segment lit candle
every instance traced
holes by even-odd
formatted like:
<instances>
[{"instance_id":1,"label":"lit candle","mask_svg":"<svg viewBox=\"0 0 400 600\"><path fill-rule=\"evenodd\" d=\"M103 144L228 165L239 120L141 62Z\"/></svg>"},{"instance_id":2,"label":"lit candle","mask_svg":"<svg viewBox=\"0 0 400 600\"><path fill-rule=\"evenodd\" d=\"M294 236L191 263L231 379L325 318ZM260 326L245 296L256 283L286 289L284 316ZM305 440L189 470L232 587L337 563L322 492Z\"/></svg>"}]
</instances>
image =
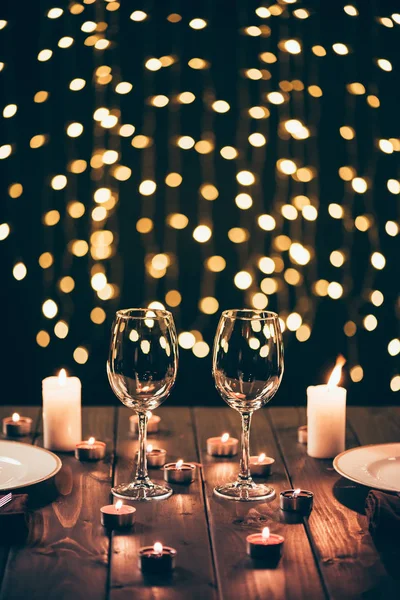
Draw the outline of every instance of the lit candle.
<instances>
[{"instance_id":1,"label":"lit candle","mask_svg":"<svg viewBox=\"0 0 400 600\"><path fill-rule=\"evenodd\" d=\"M308 429L307 425L305 425L298 427L298 431L297 429L298 435L298 442L303 444L307 444L308 438Z\"/></svg>"},{"instance_id":2,"label":"lit candle","mask_svg":"<svg viewBox=\"0 0 400 600\"><path fill-rule=\"evenodd\" d=\"M94 437L90 437L87 441L83 441L76 445L75 452L75 456L78 460L83 461L96 461L104 459L106 451L106 445L104 442L96 440Z\"/></svg>"},{"instance_id":3,"label":"lit candle","mask_svg":"<svg viewBox=\"0 0 400 600\"><path fill-rule=\"evenodd\" d=\"M190 463L186 463L181 459L174 463L169 463L164 466L164 480L170 483L189 484L193 482L195 478L196 470L196 466Z\"/></svg>"},{"instance_id":4,"label":"lit candle","mask_svg":"<svg viewBox=\"0 0 400 600\"><path fill-rule=\"evenodd\" d=\"M174 548L170 547L164 546L159 542L156 542L153 546L148 546L140 548L139 553L139 565L144 575L163 576L169 575L175 567L175 560L177 552Z\"/></svg>"},{"instance_id":5,"label":"lit candle","mask_svg":"<svg viewBox=\"0 0 400 600\"><path fill-rule=\"evenodd\" d=\"M272 466L275 461L272 457L267 457L265 453L262 453L258 456L250 456L250 465L251 475L257 477L266 477L270 475Z\"/></svg>"},{"instance_id":6,"label":"lit candle","mask_svg":"<svg viewBox=\"0 0 400 600\"><path fill-rule=\"evenodd\" d=\"M327 385L310 386L307 390L307 394L308 442L307 451L310 456L316 458L332 458L345 450L346 406L346 389L337 386L340 381L342 368L345 363L345 359L341 356L339 356Z\"/></svg>"},{"instance_id":7,"label":"lit candle","mask_svg":"<svg viewBox=\"0 0 400 600\"><path fill-rule=\"evenodd\" d=\"M32 429L32 419L27 417L21 416L17 413L13 413L11 417L7 417L2 420L2 431L5 436L14 437L24 436L30 434Z\"/></svg>"},{"instance_id":8,"label":"lit candle","mask_svg":"<svg viewBox=\"0 0 400 600\"><path fill-rule=\"evenodd\" d=\"M42 383L43 389L43 425L44 447L51 450L70 452L74 451L77 444L82 440L81 427L81 383L78 377L67 377L65 369L61 369L58 377L49 377L44 379Z\"/></svg>"},{"instance_id":9,"label":"lit candle","mask_svg":"<svg viewBox=\"0 0 400 600\"><path fill-rule=\"evenodd\" d=\"M146 448L146 454L148 467L153 468L159 468L165 465L166 459L166 449L153 448L153 444L148 444ZM138 456L138 450L136 453L136 460Z\"/></svg>"},{"instance_id":10,"label":"lit candle","mask_svg":"<svg viewBox=\"0 0 400 600\"><path fill-rule=\"evenodd\" d=\"M103 506L100 510L101 514L101 524L108 529L119 529L132 527L135 521L135 517L136 509L131 506L123 504L122 500L118 500L115 504Z\"/></svg>"},{"instance_id":11,"label":"lit candle","mask_svg":"<svg viewBox=\"0 0 400 600\"><path fill-rule=\"evenodd\" d=\"M310 513L312 509L313 505L313 493L307 490L303 490L299 488L293 489L280 492L280 508L284 511L294 512L298 512L306 515Z\"/></svg>"},{"instance_id":12,"label":"lit candle","mask_svg":"<svg viewBox=\"0 0 400 600\"><path fill-rule=\"evenodd\" d=\"M148 434L157 433L159 430L159 426L161 418L159 416L155 415L150 411L147 412L148 419L147 432ZM138 434L138 414L133 414L135 415L130 416L129 420L130 424L130 432Z\"/></svg>"},{"instance_id":13,"label":"lit candle","mask_svg":"<svg viewBox=\"0 0 400 600\"><path fill-rule=\"evenodd\" d=\"M230 437L229 433L225 433L220 437L213 437L207 439L207 454L214 456L221 456L225 457L237 455L238 451L238 446L239 442L238 439Z\"/></svg>"},{"instance_id":14,"label":"lit candle","mask_svg":"<svg viewBox=\"0 0 400 600\"><path fill-rule=\"evenodd\" d=\"M270 566L276 566L278 563L282 555L284 543L284 539L282 536L275 534L271 534L269 528L265 527L262 531L262 533L252 534L246 537L247 547L247 552L252 559L260 561Z\"/></svg>"}]
</instances>

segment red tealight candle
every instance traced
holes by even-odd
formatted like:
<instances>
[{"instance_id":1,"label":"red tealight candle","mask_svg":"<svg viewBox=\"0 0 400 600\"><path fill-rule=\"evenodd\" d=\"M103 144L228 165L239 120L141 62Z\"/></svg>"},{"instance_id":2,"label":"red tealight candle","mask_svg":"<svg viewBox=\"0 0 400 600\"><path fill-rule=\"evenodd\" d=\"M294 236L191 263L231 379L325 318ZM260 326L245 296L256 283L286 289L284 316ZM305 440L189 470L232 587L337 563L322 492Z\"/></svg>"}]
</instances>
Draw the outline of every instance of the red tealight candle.
<instances>
[{"instance_id":1,"label":"red tealight candle","mask_svg":"<svg viewBox=\"0 0 400 600\"><path fill-rule=\"evenodd\" d=\"M272 457L267 457L265 453L262 453L258 456L250 456L250 468L252 476L261 477L266 477L270 475L272 466L275 461Z\"/></svg>"},{"instance_id":2,"label":"red tealight candle","mask_svg":"<svg viewBox=\"0 0 400 600\"><path fill-rule=\"evenodd\" d=\"M76 445L75 452L75 456L77 460L84 461L96 461L104 459L106 451L106 444L101 441L97 441L94 437L90 437L87 441L83 441Z\"/></svg>"},{"instance_id":3,"label":"red tealight candle","mask_svg":"<svg viewBox=\"0 0 400 600\"><path fill-rule=\"evenodd\" d=\"M175 567L175 559L177 552L174 548L165 546L163 546L160 542L156 542L153 546L148 546L140 548L139 553L139 566L144 575L161 576L169 575Z\"/></svg>"},{"instance_id":4,"label":"red tealight candle","mask_svg":"<svg viewBox=\"0 0 400 600\"><path fill-rule=\"evenodd\" d=\"M269 528L265 527L261 533L253 534L246 537L247 547L247 552L253 560L261 561L267 565L272 566L276 566L281 558L283 550L284 539L282 536L275 534L271 534Z\"/></svg>"},{"instance_id":5,"label":"red tealight candle","mask_svg":"<svg viewBox=\"0 0 400 600\"><path fill-rule=\"evenodd\" d=\"M28 417L21 416L17 413L13 413L12 417L7 417L2 420L2 428L4 436L15 437L19 437L31 434L32 426L32 419Z\"/></svg>"},{"instance_id":6,"label":"red tealight candle","mask_svg":"<svg viewBox=\"0 0 400 600\"><path fill-rule=\"evenodd\" d=\"M128 505L124 505L122 501L118 500L115 504L101 507L101 524L108 529L115 529L128 528L134 525L136 509Z\"/></svg>"},{"instance_id":7,"label":"red tealight candle","mask_svg":"<svg viewBox=\"0 0 400 600\"><path fill-rule=\"evenodd\" d=\"M238 451L238 446L239 442L238 439L230 437L229 433L225 433L220 437L213 437L207 439L207 453L212 456L221 456L225 457L232 456L236 455Z\"/></svg>"}]
</instances>

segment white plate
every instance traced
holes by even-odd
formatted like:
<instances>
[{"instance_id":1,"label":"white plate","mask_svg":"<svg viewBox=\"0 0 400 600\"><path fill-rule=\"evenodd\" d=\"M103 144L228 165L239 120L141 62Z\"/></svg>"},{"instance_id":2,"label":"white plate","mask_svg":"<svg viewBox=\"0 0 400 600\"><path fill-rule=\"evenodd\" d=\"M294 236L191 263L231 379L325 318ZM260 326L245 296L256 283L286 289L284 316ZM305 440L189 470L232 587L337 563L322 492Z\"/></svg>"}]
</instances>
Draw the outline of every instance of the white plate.
<instances>
[{"instance_id":1,"label":"white plate","mask_svg":"<svg viewBox=\"0 0 400 600\"><path fill-rule=\"evenodd\" d=\"M0 491L11 490L31 485L45 480L56 474L60 469L62 465L61 461L56 455L49 451L38 447L22 443L9 441L0 441Z\"/></svg>"},{"instance_id":2,"label":"white plate","mask_svg":"<svg viewBox=\"0 0 400 600\"><path fill-rule=\"evenodd\" d=\"M341 475L351 480L369 487L385 491L400 492L400 443L392 443L388 444L384 444L363 446L348 450L340 454L334 459L333 464L336 471Z\"/></svg>"}]
</instances>

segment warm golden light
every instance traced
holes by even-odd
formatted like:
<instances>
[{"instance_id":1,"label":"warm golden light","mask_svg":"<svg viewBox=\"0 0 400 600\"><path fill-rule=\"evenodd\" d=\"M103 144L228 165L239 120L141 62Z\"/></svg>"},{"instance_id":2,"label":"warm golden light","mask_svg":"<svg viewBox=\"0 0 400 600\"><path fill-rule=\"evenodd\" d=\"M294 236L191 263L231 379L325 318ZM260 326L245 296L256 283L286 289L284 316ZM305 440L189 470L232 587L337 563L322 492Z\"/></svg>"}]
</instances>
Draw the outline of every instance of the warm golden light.
<instances>
[{"instance_id":1,"label":"warm golden light","mask_svg":"<svg viewBox=\"0 0 400 600\"><path fill-rule=\"evenodd\" d=\"M158 555L162 555L163 551L163 546L160 542L156 542L153 547L154 553Z\"/></svg>"},{"instance_id":2,"label":"warm golden light","mask_svg":"<svg viewBox=\"0 0 400 600\"><path fill-rule=\"evenodd\" d=\"M17 413L13 413L12 416L12 421L15 423L19 422L20 418L20 415Z\"/></svg>"},{"instance_id":3,"label":"warm golden light","mask_svg":"<svg viewBox=\"0 0 400 600\"><path fill-rule=\"evenodd\" d=\"M61 386L65 386L67 381L67 374L65 369L63 368L62 368L59 373L58 378L58 384Z\"/></svg>"},{"instance_id":4,"label":"warm golden light","mask_svg":"<svg viewBox=\"0 0 400 600\"><path fill-rule=\"evenodd\" d=\"M264 527L262 531L262 538L263 542L267 542L270 537L270 529L268 527Z\"/></svg>"},{"instance_id":5,"label":"warm golden light","mask_svg":"<svg viewBox=\"0 0 400 600\"><path fill-rule=\"evenodd\" d=\"M95 442L95 438L94 437L90 437L88 440L88 445L93 446Z\"/></svg>"},{"instance_id":6,"label":"warm golden light","mask_svg":"<svg viewBox=\"0 0 400 600\"><path fill-rule=\"evenodd\" d=\"M346 363L346 359L341 355L340 354L337 358L335 366L331 374L327 384L328 389L333 389L331 388L337 387L340 381L342 373L342 369L345 363Z\"/></svg>"},{"instance_id":7,"label":"warm golden light","mask_svg":"<svg viewBox=\"0 0 400 600\"><path fill-rule=\"evenodd\" d=\"M222 443L226 443L229 439L230 438L230 434L228 433L224 433L221 437L221 441Z\"/></svg>"},{"instance_id":8,"label":"warm golden light","mask_svg":"<svg viewBox=\"0 0 400 600\"><path fill-rule=\"evenodd\" d=\"M181 459L179 459L176 463L175 467L177 470L181 470L183 465L183 462L185 462Z\"/></svg>"},{"instance_id":9,"label":"warm golden light","mask_svg":"<svg viewBox=\"0 0 400 600\"><path fill-rule=\"evenodd\" d=\"M122 508L123 504L123 501L122 500L118 500L115 504L115 508L117 512L118 511Z\"/></svg>"},{"instance_id":10,"label":"warm golden light","mask_svg":"<svg viewBox=\"0 0 400 600\"><path fill-rule=\"evenodd\" d=\"M261 453L258 457L258 463L262 463L265 459L266 458L266 454L265 453Z\"/></svg>"}]
</instances>

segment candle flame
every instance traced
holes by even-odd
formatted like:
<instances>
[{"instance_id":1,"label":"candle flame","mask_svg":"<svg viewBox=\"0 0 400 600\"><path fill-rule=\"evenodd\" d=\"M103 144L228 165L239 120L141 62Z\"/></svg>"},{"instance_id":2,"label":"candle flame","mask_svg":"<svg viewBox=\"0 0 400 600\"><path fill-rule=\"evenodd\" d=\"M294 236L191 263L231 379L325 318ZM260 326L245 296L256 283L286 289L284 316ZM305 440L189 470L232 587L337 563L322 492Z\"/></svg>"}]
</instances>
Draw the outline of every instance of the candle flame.
<instances>
[{"instance_id":1,"label":"candle flame","mask_svg":"<svg viewBox=\"0 0 400 600\"><path fill-rule=\"evenodd\" d=\"M269 538L270 536L270 531L269 527L264 527L262 531L262 538L265 543Z\"/></svg>"},{"instance_id":2,"label":"candle flame","mask_svg":"<svg viewBox=\"0 0 400 600\"><path fill-rule=\"evenodd\" d=\"M265 459L266 458L266 454L265 453L261 453L258 457L258 463L262 463Z\"/></svg>"},{"instance_id":3,"label":"candle flame","mask_svg":"<svg viewBox=\"0 0 400 600\"><path fill-rule=\"evenodd\" d=\"M157 555L162 555L163 551L163 546L160 542L156 542L153 547L154 553L159 554Z\"/></svg>"},{"instance_id":4,"label":"candle flame","mask_svg":"<svg viewBox=\"0 0 400 600\"><path fill-rule=\"evenodd\" d=\"M151 453L153 449L153 445L152 444L148 444L146 448L146 452L149 453Z\"/></svg>"},{"instance_id":5,"label":"candle flame","mask_svg":"<svg viewBox=\"0 0 400 600\"><path fill-rule=\"evenodd\" d=\"M19 421L20 419L20 415L17 413L13 413L12 417L12 421L15 423Z\"/></svg>"},{"instance_id":6,"label":"candle flame","mask_svg":"<svg viewBox=\"0 0 400 600\"><path fill-rule=\"evenodd\" d=\"M58 376L58 381L60 386L65 386L67 378L66 370L65 369L61 369Z\"/></svg>"},{"instance_id":7,"label":"candle flame","mask_svg":"<svg viewBox=\"0 0 400 600\"><path fill-rule=\"evenodd\" d=\"M224 433L221 437L221 442L226 443L229 439L230 436L229 433Z\"/></svg>"},{"instance_id":8,"label":"candle flame","mask_svg":"<svg viewBox=\"0 0 400 600\"><path fill-rule=\"evenodd\" d=\"M293 497L295 498L300 494L301 490L300 488L296 488L298 489L294 489L293 493Z\"/></svg>"},{"instance_id":9,"label":"candle flame","mask_svg":"<svg viewBox=\"0 0 400 600\"><path fill-rule=\"evenodd\" d=\"M333 389L331 388L337 387L340 381L342 372L342 368L346 362L346 359L341 355L340 354L337 358L335 367L334 368L328 381L328 389Z\"/></svg>"},{"instance_id":10,"label":"candle flame","mask_svg":"<svg viewBox=\"0 0 400 600\"><path fill-rule=\"evenodd\" d=\"M184 460L180 459L176 462L175 468L176 466L176 469L181 470L183 465L183 461Z\"/></svg>"},{"instance_id":11,"label":"candle flame","mask_svg":"<svg viewBox=\"0 0 400 600\"><path fill-rule=\"evenodd\" d=\"M123 504L122 500L119 500L115 503L115 507L116 511L119 511L123 505Z\"/></svg>"},{"instance_id":12,"label":"candle flame","mask_svg":"<svg viewBox=\"0 0 400 600\"><path fill-rule=\"evenodd\" d=\"M147 416L149 421L151 419L153 415L151 411L147 411Z\"/></svg>"},{"instance_id":13,"label":"candle flame","mask_svg":"<svg viewBox=\"0 0 400 600\"><path fill-rule=\"evenodd\" d=\"M95 439L94 437L90 437L88 440L88 444L91 445L93 445L95 443Z\"/></svg>"}]
</instances>

